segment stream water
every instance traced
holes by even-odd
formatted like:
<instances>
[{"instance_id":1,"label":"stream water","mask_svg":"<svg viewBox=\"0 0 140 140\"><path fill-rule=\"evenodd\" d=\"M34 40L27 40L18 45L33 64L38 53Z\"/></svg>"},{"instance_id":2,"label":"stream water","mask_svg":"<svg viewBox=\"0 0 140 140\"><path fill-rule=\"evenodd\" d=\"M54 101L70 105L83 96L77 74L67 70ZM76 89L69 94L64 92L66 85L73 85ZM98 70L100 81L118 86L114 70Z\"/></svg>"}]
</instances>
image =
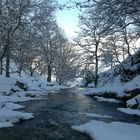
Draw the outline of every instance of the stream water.
<instances>
[{"instance_id":1,"label":"stream water","mask_svg":"<svg viewBox=\"0 0 140 140\"><path fill-rule=\"evenodd\" d=\"M91 120L99 120L108 122L115 121L134 123L140 124L140 118L138 117L125 114L116 110L118 107L122 107L123 106L119 105L113 103L99 102L95 100L91 97L85 96L78 93L78 90L74 89L68 89L66 90L62 90L55 92L53 92L48 95L43 95L42 98L43 99L24 102L21 104L25 106L24 110L22 111L30 112L34 113L35 118L30 120L25 121L15 124L15 126L10 128L1 128L0 131L0 140L90 140L90 137L85 134L83 134L71 129L71 126L75 125L79 125L90 121ZM94 118L88 117L81 113L91 113L105 115L109 115L113 117L111 118Z\"/></svg>"}]
</instances>

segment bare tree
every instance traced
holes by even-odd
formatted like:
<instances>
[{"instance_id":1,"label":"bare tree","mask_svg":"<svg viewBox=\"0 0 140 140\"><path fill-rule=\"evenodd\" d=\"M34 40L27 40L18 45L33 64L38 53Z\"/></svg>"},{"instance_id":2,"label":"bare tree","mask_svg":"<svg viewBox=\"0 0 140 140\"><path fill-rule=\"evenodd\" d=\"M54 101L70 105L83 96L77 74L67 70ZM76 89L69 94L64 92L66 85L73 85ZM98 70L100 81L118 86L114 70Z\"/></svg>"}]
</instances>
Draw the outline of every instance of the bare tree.
<instances>
[{"instance_id":1,"label":"bare tree","mask_svg":"<svg viewBox=\"0 0 140 140\"><path fill-rule=\"evenodd\" d=\"M3 40L2 47L2 52L0 57L0 61L2 61L3 58L6 57L6 77L9 77L10 75L9 71L10 61L10 53L14 37L13 39L13 37L14 35L22 25L23 20L26 13L26 11L30 4L30 1L28 0L20 0L22 1L16 0L2 0L1 3L2 7L1 8L1 12L0 17L1 15L0 29L2 33L2 35L1 35Z\"/></svg>"},{"instance_id":2,"label":"bare tree","mask_svg":"<svg viewBox=\"0 0 140 140\"><path fill-rule=\"evenodd\" d=\"M94 81L96 87L98 83L99 61L100 54L99 53L99 49L101 45L102 39L108 34L110 30L109 31L108 25L104 20L105 17L100 14L100 12L96 12L96 6L89 9L84 10L79 17L80 17L80 22L81 32L79 33L80 41L76 41L78 45L85 49L87 52L91 54L90 57L91 60L93 60L92 64L94 64L94 65L95 76Z\"/></svg>"},{"instance_id":3,"label":"bare tree","mask_svg":"<svg viewBox=\"0 0 140 140\"><path fill-rule=\"evenodd\" d=\"M0 42L1 43L0 47L1 53L0 52L1 70L2 73L2 69L5 69L7 78L8 77L10 76L9 67L10 69L10 58L14 59L17 64L18 62L19 66L19 73L25 68L29 69L31 73L29 74L33 75L34 72L39 70L37 70L43 62L42 48L43 44L45 47L49 40L53 33L51 32L49 33L47 32L52 30L52 25L56 23L54 19L55 3L56 5L55 1L49 0L42 0L38 1L32 0L1 0L0 7L1 5L0 18L0 31L1 35ZM3 68L2 64L2 58L6 58L6 67L7 68Z\"/></svg>"},{"instance_id":4,"label":"bare tree","mask_svg":"<svg viewBox=\"0 0 140 140\"><path fill-rule=\"evenodd\" d=\"M59 82L59 84L62 84L67 81L70 80L74 79L77 75L79 70L80 64L78 62L80 56L78 54L74 48L74 46L73 45L66 42L61 37L61 43L60 41L59 47L57 51L57 56L56 56L54 65L56 78L57 82Z\"/></svg>"}]
</instances>

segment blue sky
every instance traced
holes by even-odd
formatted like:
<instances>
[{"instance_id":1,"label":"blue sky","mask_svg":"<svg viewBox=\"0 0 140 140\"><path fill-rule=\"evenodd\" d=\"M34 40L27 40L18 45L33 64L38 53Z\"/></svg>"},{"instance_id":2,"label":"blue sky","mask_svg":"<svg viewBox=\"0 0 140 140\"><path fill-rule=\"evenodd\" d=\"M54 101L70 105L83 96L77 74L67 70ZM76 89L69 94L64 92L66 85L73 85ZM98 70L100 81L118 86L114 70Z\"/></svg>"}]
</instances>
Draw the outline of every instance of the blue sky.
<instances>
[{"instance_id":1,"label":"blue sky","mask_svg":"<svg viewBox=\"0 0 140 140\"><path fill-rule=\"evenodd\" d=\"M57 21L59 25L62 29L64 29L65 32L67 36L71 38L72 37L75 35L75 31L78 31L78 10L74 9L69 9L71 10L63 9L65 10L61 10L57 11L56 16L57 17ZM67 2L67 0L58 0L59 3L63 4Z\"/></svg>"}]
</instances>

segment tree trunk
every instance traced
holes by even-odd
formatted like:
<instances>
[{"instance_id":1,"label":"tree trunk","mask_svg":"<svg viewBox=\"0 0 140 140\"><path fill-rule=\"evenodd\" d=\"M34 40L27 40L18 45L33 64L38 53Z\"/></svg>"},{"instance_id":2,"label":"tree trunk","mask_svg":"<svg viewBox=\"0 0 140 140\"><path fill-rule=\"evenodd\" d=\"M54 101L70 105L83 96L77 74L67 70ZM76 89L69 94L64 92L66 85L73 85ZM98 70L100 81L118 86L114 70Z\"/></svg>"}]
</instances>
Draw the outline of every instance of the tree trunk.
<instances>
[{"instance_id":1,"label":"tree trunk","mask_svg":"<svg viewBox=\"0 0 140 140\"><path fill-rule=\"evenodd\" d=\"M10 68L10 49L8 49L6 55L6 77L10 77L10 70L9 72Z\"/></svg>"},{"instance_id":2,"label":"tree trunk","mask_svg":"<svg viewBox=\"0 0 140 140\"><path fill-rule=\"evenodd\" d=\"M47 82L51 82L52 70L51 64L49 64L48 67L48 73Z\"/></svg>"},{"instance_id":3,"label":"tree trunk","mask_svg":"<svg viewBox=\"0 0 140 140\"><path fill-rule=\"evenodd\" d=\"M30 72L30 76L33 76L35 71L35 70L31 68Z\"/></svg>"},{"instance_id":4,"label":"tree trunk","mask_svg":"<svg viewBox=\"0 0 140 140\"><path fill-rule=\"evenodd\" d=\"M113 59L111 59L111 65L110 66L112 70L113 67Z\"/></svg>"},{"instance_id":5,"label":"tree trunk","mask_svg":"<svg viewBox=\"0 0 140 140\"><path fill-rule=\"evenodd\" d=\"M95 77L94 84L95 82L95 87L97 87L98 81L98 50L99 42L98 40L96 44L95 57Z\"/></svg>"},{"instance_id":6,"label":"tree trunk","mask_svg":"<svg viewBox=\"0 0 140 140\"><path fill-rule=\"evenodd\" d=\"M19 73L19 75L21 78L22 66L21 64L19 67L19 71L18 69Z\"/></svg>"},{"instance_id":7,"label":"tree trunk","mask_svg":"<svg viewBox=\"0 0 140 140\"><path fill-rule=\"evenodd\" d=\"M33 72L31 70L30 74L31 78L33 76Z\"/></svg>"},{"instance_id":8,"label":"tree trunk","mask_svg":"<svg viewBox=\"0 0 140 140\"><path fill-rule=\"evenodd\" d=\"M7 34L7 37L5 41L6 41L5 49L6 47L5 51L6 63L6 77L10 77L10 44L11 46L10 41L10 31L12 30L9 30Z\"/></svg>"},{"instance_id":9,"label":"tree trunk","mask_svg":"<svg viewBox=\"0 0 140 140\"><path fill-rule=\"evenodd\" d=\"M123 62L125 59L125 49L123 45L123 53L122 51L123 57Z\"/></svg>"},{"instance_id":10,"label":"tree trunk","mask_svg":"<svg viewBox=\"0 0 140 140\"><path fill-rule=\"evenodd\" d=\"M130 45L128 41L127 34L124 38L125 42L127 46L127 53L129 57L131 55L130 50Z\"/></svg>"},{"instance_id":11,"label":"tree trunk","mask_svg":"<svg viewBox=\"0 0 140 140\"><path fill-rule=\"evenodd\" d=\"M96 58L95 62L96 60L95 64L96 62L95 66L96 64L95 69L95 82L94 80L95 84L95 87L97 87L98 81L98 58L96 56L95 60Z\"/></svg>"},{"instance_id":12,"label":"tree trunk","mask_svg":"<svg viewBox=\"0 0 140 140\"><path fill-rule=\"evenodd\" d=\"M0 63L0 75L4 74L3 73L3 60L1 60Z\"/></svg>"}]
</instances>

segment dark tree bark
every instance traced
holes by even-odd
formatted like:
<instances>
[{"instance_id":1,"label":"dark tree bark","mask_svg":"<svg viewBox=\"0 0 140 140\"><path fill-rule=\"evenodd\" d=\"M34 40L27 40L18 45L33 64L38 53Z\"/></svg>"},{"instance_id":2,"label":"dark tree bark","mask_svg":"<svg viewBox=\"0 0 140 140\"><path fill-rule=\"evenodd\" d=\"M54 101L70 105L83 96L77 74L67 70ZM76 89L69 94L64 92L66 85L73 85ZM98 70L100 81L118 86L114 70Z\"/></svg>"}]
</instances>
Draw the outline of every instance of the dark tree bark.
<instances>
[{"instance_id":1,"label":"dark tree bark","mask_svg":"<svg viewBox=\"0 0 140 140\"><path fill-rule=\"evenodd\" d=\"M6 57L6 77L10 77L10 50L7 50Z\"/></svg>"},{"instance_id":2,"label":"dark tree bark","mask_svg":"<svg viewBox=\"0 0 140 140\"><path fill-rule=\"evenodd\" d=\"M98 42L97 40L96 44L95 48L96 46L95 53L95 77L94 84L95 82L95 87L97 87L98 81L98 52L99 40Z\"/></svg>"},{"instance_id":3,"label":"dark tree bark","mask_svg":"<svg viewBox=\"0 0 140 140\"><path fill-rule=\"evenodd\" d=\"M5 48L7 49L5 54L6 60L6 77L10 77L10 70L9 72L10 68L10 44L11 46L10 41L10 29L7 35L6 43Z\"/></svg>"},{"instance_id":4,"label":"dark tree bark","mask_svg":"<svg viewBox=\"0 0 140 140\"><path fill-rule=\"evenodd\" d=\"M51 64L48 64L48 73L47 82L51 82L52 70Z\"/></svg>"},{"instance_id":5,"label":"dark tree bark","mask_svg":"<svg viewBox=\"0 0 140 140\"><path fill-rule=\"evenodd\" d=\"M3 61L1 59L0 64L0 75L4 74L3 73Z\"/></svg>"}]
</instances>

